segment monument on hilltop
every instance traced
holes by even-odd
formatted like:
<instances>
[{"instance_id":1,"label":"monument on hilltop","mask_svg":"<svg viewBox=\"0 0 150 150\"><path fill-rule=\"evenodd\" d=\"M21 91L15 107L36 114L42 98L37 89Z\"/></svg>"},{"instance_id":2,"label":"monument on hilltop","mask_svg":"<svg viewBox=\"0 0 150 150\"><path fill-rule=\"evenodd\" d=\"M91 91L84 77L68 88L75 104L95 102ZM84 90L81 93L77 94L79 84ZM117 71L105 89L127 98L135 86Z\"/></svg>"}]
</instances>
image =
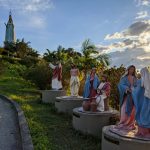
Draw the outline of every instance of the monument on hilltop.
<instances>
[{"instance_id":1,"label":"monument on hilltop","mask_svg":"<svg viewBox=\"0 0 150 150\"><path fill-rule=\"evenodd\" d=\"M6 28L5 39L4 43L15 43L16 41L14 27L13 21L11 13L11 10L9 14L9 19L6 25L6 22L5 24Z\"/></svg>"}]
</instances>

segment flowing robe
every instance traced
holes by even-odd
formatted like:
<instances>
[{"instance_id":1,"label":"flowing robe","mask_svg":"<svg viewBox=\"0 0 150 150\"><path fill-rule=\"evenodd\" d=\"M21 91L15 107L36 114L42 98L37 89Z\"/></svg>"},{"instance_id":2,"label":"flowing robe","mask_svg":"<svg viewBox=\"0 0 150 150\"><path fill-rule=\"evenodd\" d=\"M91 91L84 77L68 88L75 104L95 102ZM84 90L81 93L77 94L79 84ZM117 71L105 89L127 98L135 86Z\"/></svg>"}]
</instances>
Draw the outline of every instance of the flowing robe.
<instances>
[{"instance_id":1,"label":"flowing robe","mask_svg":"<svg viewBox=\"0 0 150 150\"><path fill-rule=\"evenodd\" d=\"M80 85L79 77L78 76L78 71L79 73L78 69L71 69L70 74L71 74L70 85L71 96L78 96L79 89Z\"/></svg>"},{"instance_id":2,"label":"flowing robe","mask_svg":"<svg viewBox=\"0 0 150 150\"><path fill-rule=\"evenodd\" d=\"M54 65L50 63L49 66L53 69L52 84L52 89L57 90L62 89L62 80L61 82L62 78L62 68L61 64L60 64L56 66L54 66Z\"/></svg>"},{"instance_id":3,"label":"flowing robe","mask_svg":"<svg viewBox=\"0 0 150 150\"><path fill-rule=\"evenodd\" d=\"M110 94L110 83L108 82L101 82L97 89L97 93L98 93L96 97L97 110L100 111L104 111L105 110L104 101Z\"/></svg>"},{"instance_id":4,"label":"flowing robe","mask_svg":"<svg viewBox=\"0 0 150 150\"><path fill-rule=\"evenodd\" d=\"M83 95L84 98L91 98L96 96L97 92L97 88L100 82L98 76L95 74L93 77L90 75L87 76L85 83Z\"/></svg>"},{"instance_id":5,"label":"flowing robe","mask_svg":"<svg viewBox=\"0 0 150 150\"><path fill-rule=\"evenodd\" d=\"M128 129L134 129L135 127L134 128L135 118L135 111L133 99L132 94L134 90L137 85L137 80L134 76L133 79L133 84L132 86L128 79L128 76L123 76L125 77L122 77L119 84L118 85L119 92L120 96L120 104L121 110L120 123L119 123L121 126L122 127L126 126ZM128 94L127 89L131 89L132 91L130 94L129 92Z\"/></svg>"},{"instance_id":6,"label":"flowing robe","mask_svg":"<svg viewBox=\"0 0 150 150\"><path fill-rule=\"evenodd\" d=\"M135 106L136 114L135 116L137 124L138 125L140 134L144 135L142 136L149 134L150 136L150 98L149 98L145 96L144 97L145 89L145 88L141 86L141 80L139 80L137 86L137 87L133 93L133 97Z\"/></svg>"}]
</instances>

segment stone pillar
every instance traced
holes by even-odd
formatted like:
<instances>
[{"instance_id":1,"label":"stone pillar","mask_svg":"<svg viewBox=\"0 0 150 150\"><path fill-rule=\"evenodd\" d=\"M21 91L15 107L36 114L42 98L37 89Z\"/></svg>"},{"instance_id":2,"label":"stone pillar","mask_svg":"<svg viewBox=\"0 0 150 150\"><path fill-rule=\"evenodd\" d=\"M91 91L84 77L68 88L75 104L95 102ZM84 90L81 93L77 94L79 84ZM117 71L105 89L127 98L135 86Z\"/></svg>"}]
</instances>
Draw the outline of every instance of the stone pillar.
<instances>
[{"instance_id":1,"label":"stone pillar","mask_svg":"<svg viewBox=\"0 0 150 150\"><path fill-rule=\"evenodd\" d=\"M150 139L148 140L140 138L123 136L118 135L110 131L111 126L107 126L103 128L102 139L102 150L149 150L150 148Z\"/></svg>"},{"instance_id":2,"label":"stone pillar","mask_svg":"<svg viewBox=\"0 0 150 150\"><path fill-rule=\"evenodd\" d=\"M63 90L43 90L39 91L42 93L42 99L43 103L53 103L54 105L56 98L56 97L65 96L66 94L67 93Z\"/></svg>"},{"instance_id":3,"label":"stone pillar","mask_svg":"<svg viewBox=\"0 0 150 150\"><path fill-rule=\"evenodd\" d=\"M73 126L75 129L80 131L85 134L90 134L97 137L101 138L102 130L103 127L107 125L110 125L110 118L116 116L114 115L118 115L118 111L114 110L112 110L101 112L94 112L86 111L82 111L82 108L76 108L74 109L73 110Z\"/></svg>"},{"instance_id":4,"label":"stone pillar","mask_svg":"<svg viewBox=\"0 0 150 150\"><path fill-rule=\"evenodd\" d=\"M68 96L63 96L61 97L56 97L55 106L58 112L69 113L67 114L72 115L73 111L74 108L82 106L82 103L84 99L83 98L83 97Z\"/></svg>"}]
</instances>

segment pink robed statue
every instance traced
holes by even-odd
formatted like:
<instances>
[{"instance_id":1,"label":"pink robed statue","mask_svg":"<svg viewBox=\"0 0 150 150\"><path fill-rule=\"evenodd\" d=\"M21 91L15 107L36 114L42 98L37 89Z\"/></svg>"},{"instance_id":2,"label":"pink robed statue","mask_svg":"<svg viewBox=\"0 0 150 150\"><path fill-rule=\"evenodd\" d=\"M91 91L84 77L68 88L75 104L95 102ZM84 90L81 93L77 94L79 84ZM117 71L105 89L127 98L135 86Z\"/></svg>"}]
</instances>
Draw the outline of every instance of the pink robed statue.
<instances>
[{"instance_id":1,"label":"pink robed statue","mask_svg":"<svg viewBox=\"0 0 150 150\"><path fill-rule=\"evenodd\" d=\"M61 63L56 64L58 65L54 65L51 63L48 65L53 69L52 82L52 89L55 90L61 90L62 88L62 67Z\"/></svg>"}]
</instances>

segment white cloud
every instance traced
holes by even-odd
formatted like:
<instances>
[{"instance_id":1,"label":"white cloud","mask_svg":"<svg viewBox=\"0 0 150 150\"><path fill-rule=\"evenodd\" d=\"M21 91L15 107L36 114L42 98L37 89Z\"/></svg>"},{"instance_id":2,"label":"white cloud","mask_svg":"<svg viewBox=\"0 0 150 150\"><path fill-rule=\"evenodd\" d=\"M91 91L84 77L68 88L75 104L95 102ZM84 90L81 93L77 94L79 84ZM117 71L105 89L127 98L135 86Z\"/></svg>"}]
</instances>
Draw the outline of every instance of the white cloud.
<instances>
[{"instance_id":1,"label":"white cloud","mask_svg":"<svg viewBox=\"0 0 150 150\"><path fill-rule=\"evenodd\" d=\"M137 4L137 6L150 6L150 0L135 0L135 1Z\"/></svg>"},{"instance_id":2,"label":"white cloud","mask_svg":"<svg viewBox=\"0 0 150 150\"><path fill-rule=\"evenodd\" d=\"M54 7L52 1L50 0L23 0L25 1L21 0L0 0L0 7L7 9L9 9L21 11L26 12L31 12L44 11L50 9Z\"/></svg>"},{"instance_id":3,"label":"white cloud","mask_svg":"<svg viewBox=\"0 0 150 150\"><path fill-rule=\"evenodd\" d=\"M124 38L124 34L122 33L116 32L116 33L109 35L111 34L106 35L105 40L111 40L116 39L120 39Z\"/></svg>"},{"instance_id":4,"label":"white cloud","mask_svg":"<svg viewBox=\"0 0 150 150\"><path fill-rule=\"evenodd\" d=\"M131 64L138 66L137 67L137 68L141 68L145 66L149 66L150 64L150 20L145 20L141 21L138 21L132 24L126 29L122 31L112 34L106 35L105 40L110 40L111 42L110 44L103 46L104 45L99 45L99 50L102 54L102 52L109 54L111 56L111 60L112 60L111 66L120 66L121 64L125 64L123 65L127 66ZM115 43L114 41L115 39Z\"/></svg>"},{"instance_id":5,"label":"white cloud","mask_svg":"<svg viewBox=\"0 0 150 150\"><path fill-rule=\"evenodd\" d=\"M126 67L130 65L134 65L138 68L136 69L141 69L142 67L149 66L150 64L150 52L146 52L145 49L141 48L134 48L130 49L127 49L123 51L120 52L118 51L108 54L111 56L112 61L111 66L118 66L118 67L122 64Z\"/></svg>"},{"instance_id":6,"label":"white cloud","mask_svg":"<svg viewBox=\"0 0 150 150\"><path fill-rule=\"evenodd\" d=\"M149 6L150 5L150 1L148 0L139 0L141 1L141 5L145 6Z\"/></svg>"},{"instance_id":7,"label":"white cloud","mask_svg":"<svg viewBox=\"0 0 150 150\"><path fill-rule=\"evenodd\" d=\"M52 2L52 0L0 0L0 9L2 8L7 10L7 11L11 9L12 11L12 17L14 12L16 17L17 15L17 18L15 22L15 26L19 27L23 29L33 29L31 28L40 29L44 29L46 26L47 25L45 11L48 11L54 8L54 6Z\"/></svg>"},{"instance_id":8,"label":"white cloud","mask_svg":"<svg viewBox=\"0 0 150 150\"><path fill-rule=\"evenodd\" d=\"M148 12L146 11L142 11L138 12L136 17L134 18L137 19L143 19L147 17L148 17Z\"/></svg>"}]
</instances>

